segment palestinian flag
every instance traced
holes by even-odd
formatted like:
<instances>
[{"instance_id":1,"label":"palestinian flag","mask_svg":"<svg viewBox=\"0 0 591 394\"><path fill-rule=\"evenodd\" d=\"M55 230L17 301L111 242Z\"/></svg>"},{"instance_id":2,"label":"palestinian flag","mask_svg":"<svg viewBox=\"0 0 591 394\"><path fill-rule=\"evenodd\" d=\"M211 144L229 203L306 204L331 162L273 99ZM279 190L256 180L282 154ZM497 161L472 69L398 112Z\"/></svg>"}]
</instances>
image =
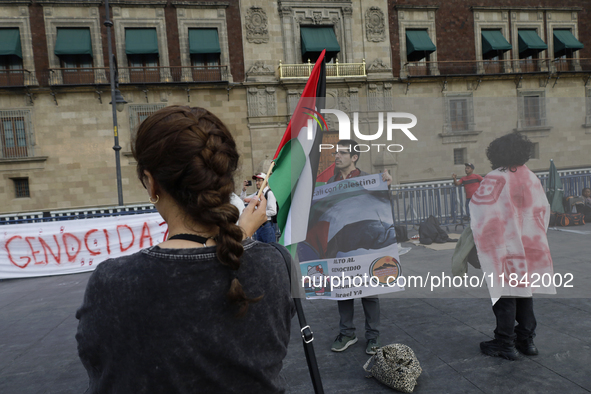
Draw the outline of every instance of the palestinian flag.
<instances>
[{"instance_id":1,"label":"palestinian flag","mask_svg":"<svg viewBox=\"0 0 591 394\"><path fill-rule=\"evenodd\" d=\"M279 206L277 221L282 233L280 243L284 245L291 245L305 240L307 235L309 213L317 174L320 154L319 150L322 139L322 130L326 130L326 123L320 114L320 110L324 108L326 89L325 50L323 50L315 64L294 112L273 159L275 163L274 169L268 183L276 198Z\"/></svg>"},{"instance_id":2,"label":"palestinian flag","mask_svg":"<svg viewBox=\"0 0 591 394\"><path fill-rule=\"evenodd\" d=\"M316 183L317 186L326 184L331 177L335 174L335 163L332 163L328 168L323 171L317 176Z\"/></svg>"}]
</instances>

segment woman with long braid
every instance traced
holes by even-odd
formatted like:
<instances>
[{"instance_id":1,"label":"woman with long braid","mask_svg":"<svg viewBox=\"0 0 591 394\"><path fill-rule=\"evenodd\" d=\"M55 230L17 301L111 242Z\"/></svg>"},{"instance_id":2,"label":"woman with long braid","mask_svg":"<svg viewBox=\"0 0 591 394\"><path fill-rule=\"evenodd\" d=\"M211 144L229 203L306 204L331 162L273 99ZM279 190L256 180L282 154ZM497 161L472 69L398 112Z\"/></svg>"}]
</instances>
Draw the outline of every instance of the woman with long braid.
<instances>
[{"instance_id":1,"label":"woman with long braid","mask_svg":"<svg viewBox=\"0 0 591 394\"><path fill-rule=\"evenodd\" d=\"M283 257L275 247L247 239L266 219L264 201L250 203L237 226L238 210L229 201L234 188L233 178L239 158L235 142L227 128L216 116L201 108L169 106L154 113L140 125L133 146L139 180L147 190L149 198L167 223L170 235L166 241L132 255L109 260L100 264L89 279L82 307L77 312L79 323L77 336L79 355L89 375L89 393L284 393L284 381L279 375L290 337L290 321L294 314L287 271Z\"/></svg>"}]
</instances>

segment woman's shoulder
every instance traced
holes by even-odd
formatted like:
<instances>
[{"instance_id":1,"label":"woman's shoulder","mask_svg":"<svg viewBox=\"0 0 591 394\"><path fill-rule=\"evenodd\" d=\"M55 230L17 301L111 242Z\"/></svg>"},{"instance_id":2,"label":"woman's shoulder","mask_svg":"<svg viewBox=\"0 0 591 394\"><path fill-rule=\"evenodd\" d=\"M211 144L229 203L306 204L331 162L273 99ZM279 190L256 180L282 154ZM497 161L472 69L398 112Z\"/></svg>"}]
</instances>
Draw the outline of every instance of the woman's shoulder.
<instances>
[{"instance_id":1,"label":"woman's shoulder","mask_svg":"<svg viewBox=\"0 0 591 394\"><path fill-rule=\"evenodd\" d=\"M129 272L135 271L147 262L147 256L141 251L132 254L118 257L105 260L99 264L94 271L92 277L96 279L100 278L104 279L109 278L109 280L114 280L125 277L125 274Z\"/></svg>"},{"instance_id":2,"label":"woman's shoulder","mask_svg":"<svg viewBox=\"0 0 591 394\"><path fill-rule=\"evenodd\" d=\"M249 240L243 243L245 256L259 255L263 256L266 255L270 255L276 258L281 258L281 253L278 248L285 248L285 246L277 244L270 244L263 242Z\"/></svg>"},{"instance_id":3,"label":"woman's shoulder","mask_svg":"<svg viewBox=\"0 0 591 394\"><path fill-rule=\"evenodd\" d=\"M286 265L286 258L290 254L285 247L277 243L271 244L255 241L251 241L244 244L244 250L243 261L248 264L251 261L255 261L258 267L262 267L266 266L275 270L283 270ZM282 249L284 253L281 252Z\"/></svg>"},{"instance_id":4,"label":"woman's shoulder","mask_svg":"<svg viewBox=\"0 0 591 394\"><path fill-rule=\"evenodd\" d=\"M271 244L262 242L249 240L244 243L244 249L245 253L252 254L270 254L276 257L283 259L282 250L289 254L287 250L283 245L276 243Z\"/></svg>"}]
</instances>

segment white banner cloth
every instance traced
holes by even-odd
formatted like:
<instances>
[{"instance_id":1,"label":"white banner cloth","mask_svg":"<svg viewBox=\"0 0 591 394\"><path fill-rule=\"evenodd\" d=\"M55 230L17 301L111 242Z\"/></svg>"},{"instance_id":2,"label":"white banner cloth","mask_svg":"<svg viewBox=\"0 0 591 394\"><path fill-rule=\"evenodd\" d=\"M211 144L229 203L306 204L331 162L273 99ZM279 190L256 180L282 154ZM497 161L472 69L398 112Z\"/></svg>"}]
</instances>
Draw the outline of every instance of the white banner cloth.
<instances>
[{"instance_id":1,"label":"white banner cloth","mask_svg":"<svg viewBox=\"0 0 591 394\"><path fill-rule=\"evenodd\" d=\"M152 213L89 219L81 219L50 222L7 225L0 227L0 279L36 277L77 273L91 271L104 260L134 253L142 249L163 242L167 234L167 225L158 213Z\"/></svg>"}]
</instances>

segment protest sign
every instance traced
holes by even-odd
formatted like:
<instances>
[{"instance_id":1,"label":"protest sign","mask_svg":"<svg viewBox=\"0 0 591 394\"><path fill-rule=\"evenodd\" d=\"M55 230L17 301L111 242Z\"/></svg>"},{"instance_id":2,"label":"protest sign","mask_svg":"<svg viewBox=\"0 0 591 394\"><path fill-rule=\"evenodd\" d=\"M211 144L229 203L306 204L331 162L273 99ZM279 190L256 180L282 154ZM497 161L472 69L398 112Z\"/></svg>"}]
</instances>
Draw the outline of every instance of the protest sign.
<instances>
[{"instance_id":1,"label":"protest sign","mask_svg":"<svg viewBox=\"0 0 591 394\"><path fill-rule=\"evenodd\" d=\"M91 271L104 260L134 253L141 249L161 243L166 239L167 225L158 213L118 216L102 218L8 225L0 227L0 279L45 276L67 274Z\"/></svg>"},{"instance_id":2,"label":"protest sign","mask_svg":"<svg viewBox=\"0 0 591 394\"><path fill-rule=\"evenodd\" d=\"M307 298L345 299L369 296L403 290L397 283L397 278L403 273L399 258L388 186L382 179L381 174L348 179L315 188L306 240L297 245L297 255L300 263L301 279L300 284L304 289Z\"/></svg>"}]
</instances>

